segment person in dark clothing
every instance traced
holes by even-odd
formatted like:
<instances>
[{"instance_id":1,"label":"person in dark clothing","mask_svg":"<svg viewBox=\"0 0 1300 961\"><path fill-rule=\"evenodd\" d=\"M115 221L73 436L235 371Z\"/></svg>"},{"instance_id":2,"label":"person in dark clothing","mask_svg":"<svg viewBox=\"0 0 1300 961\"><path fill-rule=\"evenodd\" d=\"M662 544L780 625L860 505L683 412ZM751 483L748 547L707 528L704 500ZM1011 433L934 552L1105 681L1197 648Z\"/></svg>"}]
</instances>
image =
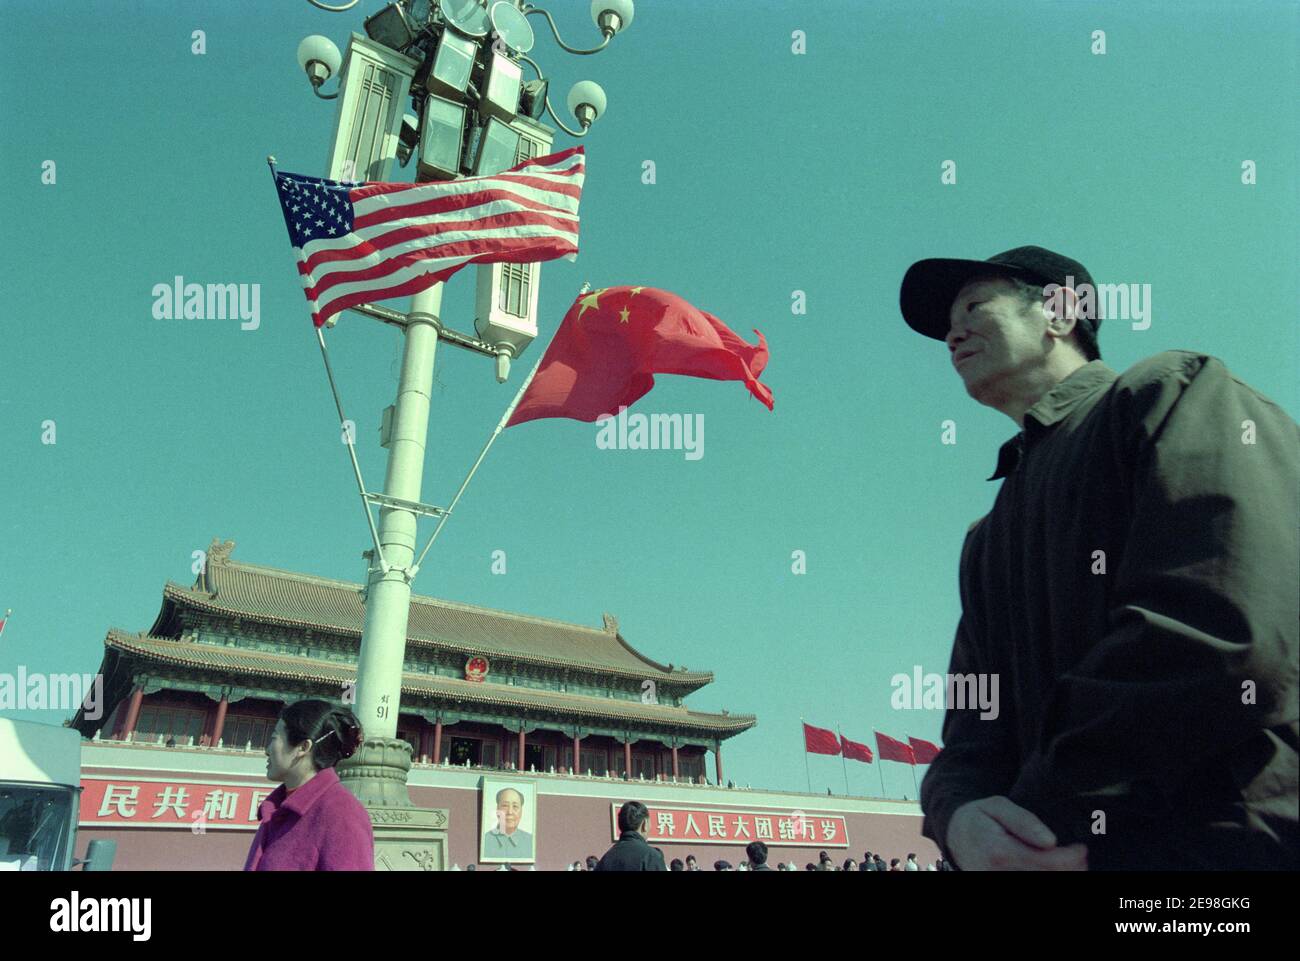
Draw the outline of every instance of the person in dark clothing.
<instances>
[{"instance_id":1,"label":"person in dark clothing","mask_svg":"<svg viewBox=\"0 0 1300 961\"><path fill-rule=\"evenodd\" d=\"M618 815L620 838L601 858L593 870L600 871L666 871L666 866L662 852L648 844L645 838L648 828L649 815L647 807L639 801L628 801L621 808Z\"/></svg>"},{"instance_id":2,"label":"person in dark clothing","mask_svg":"<svg viewBox=\"0 0 1300 961\"><path fill-rule=\"evenodd\" d=\"M1082 870L1295 869L1299 855L1297 677L1300 637L1300 428L1280 407L1232 375L1219 359L1193 351L1164 351L1117 374L1100 360L1094 284L1082 264L1039 247L1021 247L982 261L931 259L913 264L903 279L899 306L912 329L945 343L970 397L1011 417L1022 429L1000 449L992 480L1002 480L991 512L970 526L961 553L959 584L962 609L951 656L943 751L932 761L922 785L923 831L958 869Z\"/></svg>"},{"instance_id":3,"label":"person in dark clothing","mask_svg":"<svg viewBox=\"0 0 1300 961\"><path fill-rule=\"evenodd\" d=\"M753 841L747 845L746 851L751 871L769 871L772 869L767 865L768 847L763 841Z\"/></svg>"},{"instance_id":4,"label":"person in dark clothing","mask_svg":"<svg viewBox=\"0 0 1300 961\"><path fill-rule=\"evenodd\" d=\"M595 871L599 859L593 855L589 855L586 859L586 869L589 871Z\"/></svg>"},{"instance_id":5,"label":"person in dark clothing","mask_svg":"<svg viewBox=\"0 0 1300 961\"><path fill-rule=\"evenodd\" d=\"M670 872L685 872L685 867L684 863L681 859L675 858L670 863L669 868Z\"/></svg>"}]
</instances>

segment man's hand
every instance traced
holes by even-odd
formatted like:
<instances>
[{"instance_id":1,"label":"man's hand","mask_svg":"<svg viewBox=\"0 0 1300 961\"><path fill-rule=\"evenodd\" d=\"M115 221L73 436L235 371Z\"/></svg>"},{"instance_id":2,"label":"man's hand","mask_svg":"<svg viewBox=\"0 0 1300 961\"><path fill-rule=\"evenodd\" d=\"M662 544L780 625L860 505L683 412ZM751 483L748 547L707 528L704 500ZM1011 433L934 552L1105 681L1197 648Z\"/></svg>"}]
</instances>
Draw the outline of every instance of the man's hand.
<instances>
[{"instance_id":1,"label":"man's hand","mask_svg":"<svg viewBox=\"0 0 1300 961\"><path fill-rule=\"evenodd\" d=\"M1087 870L1087 847L1081 843L1058 849L1054 834L1031 812L1015 804L1005 796L991 796L964 804L953 813L948 825L947 844L957 865L963 870L1022 870L1077 871Z\"/></svg>"}]
</instances>

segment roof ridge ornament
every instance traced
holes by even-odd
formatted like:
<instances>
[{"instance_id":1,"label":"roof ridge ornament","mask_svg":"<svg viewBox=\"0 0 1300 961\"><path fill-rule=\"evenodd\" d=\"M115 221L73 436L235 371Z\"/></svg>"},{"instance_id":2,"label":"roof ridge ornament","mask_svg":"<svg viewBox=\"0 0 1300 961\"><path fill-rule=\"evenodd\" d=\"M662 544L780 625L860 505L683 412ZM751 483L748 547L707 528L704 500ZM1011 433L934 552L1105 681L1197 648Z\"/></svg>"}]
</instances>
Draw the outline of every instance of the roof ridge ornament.
<instances>
[{"instance_id":1,"label":"roof ridge ornament","mask_svg":"<svg viewBox=\"0 0 1300 961\"><path fill-rule=\"evenodd\" d=\"M236 545L233 540L222 541L214 537L207 551L207 564L214 564L228 565L231 559L231 555Z\"/></svg>"},{"instance_id":2,"label":"roof ridge ornament","mask_svg":"<svg viewBox=\"0 0 1300 961\"><path fill-rule=\"evenodd\" d=\"M214 537L205 555L205 560L198 585L214 599L219 592L216 580L213 576L212 565L228 566L231 561L231 555L236 545L233 540L222 541L218 538Z\"/></svg>"},{"instance_id":3,"label":"roof ridge ornament","mask_svg":"<svg viewBox=\"0 0 1300 961\"><path fill-rule=\"evenodd\" d=\"M617 616L606 612L602 614L604 625L604 630L609 633L618 634L619 626Z\"/></svg>"}]
</instances>

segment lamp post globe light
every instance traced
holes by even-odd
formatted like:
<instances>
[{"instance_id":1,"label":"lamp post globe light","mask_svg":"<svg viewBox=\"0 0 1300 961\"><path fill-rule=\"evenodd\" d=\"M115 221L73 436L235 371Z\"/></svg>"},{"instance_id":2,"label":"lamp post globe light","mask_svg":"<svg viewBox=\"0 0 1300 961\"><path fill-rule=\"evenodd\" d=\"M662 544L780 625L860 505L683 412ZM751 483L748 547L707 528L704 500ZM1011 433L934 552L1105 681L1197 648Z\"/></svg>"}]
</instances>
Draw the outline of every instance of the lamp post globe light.
<instances>
[{"instance_id":1,"label":"lamp post globe light","mask_svg":"<svg viewBox=\"0 0 1300 961\"><path fill-rule=\"evenodd\" d=\"M548 96L549 83L540 65L528 56L535 39L529 19L544 18L561 50L578 55L597 54L633 22L633 0L593 0L590 16L603 37L598 47L583 50L564 43L549 11L523 0L394 0L363 20L365 35L352 31L345 55L325 36L309 36L298 45L298 61L318 98L336 100L336 124L325 176L337 180L388 181L394 160L404 167L415 157L418 183L491 175L549 151L556 131L538 121L545 112L570 136L584 137L606 109L606 93L592 80L575 84L566 101L580 128L573 131L556 116ZM416 558L418 517L445 518L450 511L420 503L434 361L439 340L492 359L498 381L507 379L511 362L537 337L535 317L541 264L479 264L474 336L449 328L441 316L442 283L414 295L408 312L360 304L352 310L400 328L404 342L396 399L382 417L381 443L389 452L382 494L362 493L380 512L369 559L354 710L366 734L361 751L338 766L341 779L373 813L377 864L391 868L444 867L446 812L414 808L406 784L413 748L396 737L412 581L433 539ZM356 6L307 0L314 8L339 13ZM334 94L320 91L334 77L339 81ZM525 82L521 66L528 65L537 76Z\"/></svg>"},{"instance_id":2,"label":"lamp post globe light","mask_svg":"<svg viewBox=\"0 0 1300 961\"><path fill-rule=\"evenodd\" d=\"M634 5L633 0L592 0L591 7L591 15L594 23L604 33L614 34L631 26L634 14Z\"/></svg>"},{"instance_id":3,"label":"lamp post globe light","mask_svg":"<svg viewBox=\"0 0 1300 961\"><path fill-rule=\"evenodd\" d=\"M571 88L567 101L569 109L577 118L584 129L584 133L599 116L603 115L606 107L606 96L602 88L593 81L580 81Z\"/></svg>"},{"instance_id":4,"label":"lamp post globe light","mask_svg":"<svg viewBox=\"0 0 1300 961\"><path fill-rule=\"evenodd\" d=\"M337 74L343 59L336 45L326 37L318 35L312 35L303 39L298 46L297 57L299 65L306 73L316 95L324 99L334 99L338 94L325 95L320 93L320 87L333 76Z\"/></svg>"}]
</instances>

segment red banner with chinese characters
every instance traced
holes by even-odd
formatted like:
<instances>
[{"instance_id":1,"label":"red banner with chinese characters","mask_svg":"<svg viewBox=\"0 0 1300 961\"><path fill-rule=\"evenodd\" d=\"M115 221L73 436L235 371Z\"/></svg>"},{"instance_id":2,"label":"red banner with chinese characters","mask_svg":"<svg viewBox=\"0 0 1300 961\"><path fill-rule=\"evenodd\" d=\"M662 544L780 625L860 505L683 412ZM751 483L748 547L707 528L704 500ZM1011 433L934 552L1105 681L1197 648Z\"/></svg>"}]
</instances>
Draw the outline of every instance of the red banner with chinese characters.
<instances>
[{"instance_id":1,"label":"red banner with chinese characters","mask_svg":"<svg viewBox=\"0 0 1300 961\"><path fill-rule=\"evenodd\" d=\"M221 783L180 780L147 781L130 778L118 779L96 776L82 779L79 815L79 825L100 827L114 825L189 828L197 833L209 829L232 829L255 830L258 825L258 806L277 786L267 782L264 786L244 783Z\"/></svg>"},{"instance_id":2,"label":"red banner with chinese characters","mask_svg":"<svg viewBox=\"0 0 1300 961\"><path fill-rule=\"evenodd\" d=\"M847 848L849 844L846 819L843 815L784 810L770 811L695 808L649 805L648 844L678 843L746 845L752 841L763 841L769 846ZM617 840L620 834L617 823L619 804L611 804L612 839Z\"/></svg>"}]
</instances>

